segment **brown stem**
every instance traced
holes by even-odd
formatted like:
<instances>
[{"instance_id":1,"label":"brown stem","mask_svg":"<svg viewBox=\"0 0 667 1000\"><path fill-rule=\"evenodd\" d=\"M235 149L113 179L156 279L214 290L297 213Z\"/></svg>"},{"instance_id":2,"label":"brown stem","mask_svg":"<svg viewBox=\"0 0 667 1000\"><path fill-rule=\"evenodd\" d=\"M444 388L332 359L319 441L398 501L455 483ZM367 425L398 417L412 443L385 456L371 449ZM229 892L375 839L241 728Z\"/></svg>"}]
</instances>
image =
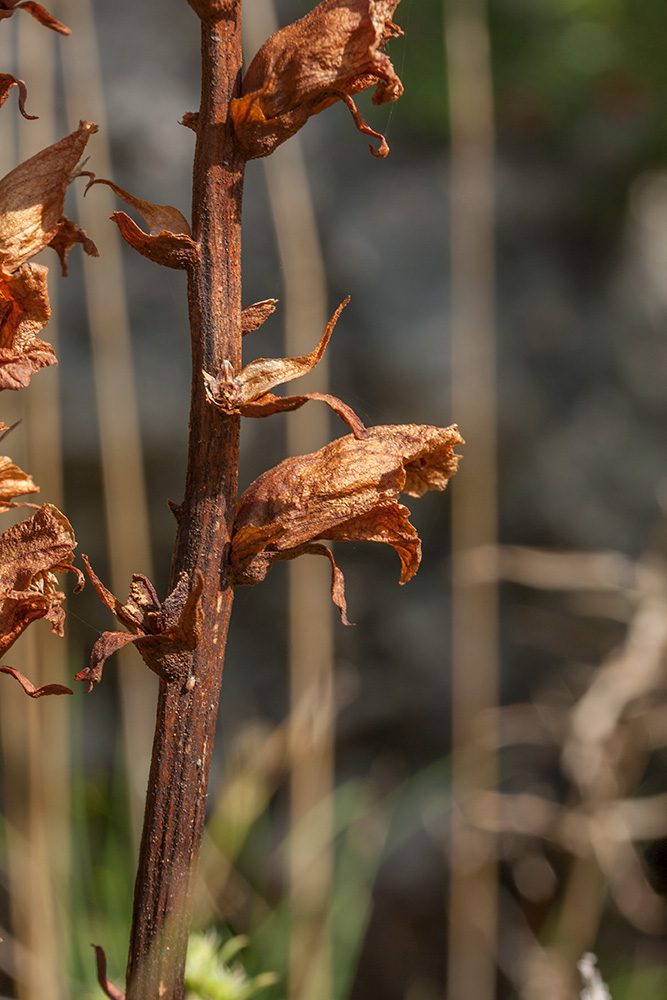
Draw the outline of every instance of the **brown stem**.
<instances>
[{"instance_id":1,"label":"brown stem","mask_svg":"<svg viewBox=\"0 0 667 1000\"><path fill-rule=\"evenodd\" d=\"M232 595L225 572L237 487L239 418L227 416L206 401L202 370L216 372L227 358L237 370L240 364L241 327L240 223L244 164L237 153L228 114L229 100L239 92L241 67L240 0L231 0L222 19L202 21L202 100L198 118L193 187L193 235L201 250L198 261L188 274L188 296L192 342L193 374L187 478L173 560L170 590L185 574L191 586L198 571L203 575L204 628L196 649L181 664L186 683L161 680L156 725L137 878L127 974L127 1000L179 1000L183 997L185 956L191 921L194 883L204 821L206 792Z\"/></svg>"}]
</instances>

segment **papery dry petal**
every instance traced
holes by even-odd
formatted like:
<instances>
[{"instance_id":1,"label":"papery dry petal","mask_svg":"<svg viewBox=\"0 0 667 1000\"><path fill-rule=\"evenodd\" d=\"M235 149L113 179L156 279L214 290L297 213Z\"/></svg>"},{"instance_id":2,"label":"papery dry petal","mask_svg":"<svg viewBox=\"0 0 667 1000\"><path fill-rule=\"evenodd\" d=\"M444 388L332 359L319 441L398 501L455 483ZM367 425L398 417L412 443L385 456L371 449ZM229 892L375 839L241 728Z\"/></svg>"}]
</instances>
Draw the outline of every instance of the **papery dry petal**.
<instances>
[{"instance_id":1,"label":"papery dry petal","mask_svg":"<svg viewBox=\"0 0 667 1000\"><path fill-rule=\"evenodd\" d=\"M275 310L278 300L276 299L267 299L255 303L243 310L241 316L241 330L243 336L258 329Z\"/></svg>"},{"instance_id":2,"label":"papery dry petal","mask_svg":"<svg viewBox=\"0 0 667 1000\"><path fill-rule=\"evenodd\" d=\"M22 673L15 669L5 665L0 665L0 671L14 677L19 683L27 695L35 699L43 696L56 695L72 695L73 691L66 686L54 683L47 684L37 687Z\"/></svg>"},{"instance_id":3,"label":"papery dry petal","mask_svg":"<svg viewBox=\"0 0 667 1000\"><path fill-rule=\"evenodd\" d=\"M310 400L321 401L328 405L347 425L357 438L363 438L367 432L365 426L353 409L337 397L327 394L312 392L307 394L279 397L271 393L264 394L260 398L238 406L235 411L244 417L259 418L266 417L278 413L293 411L298 409Z\"/></svg>"},{"instance_id":4,"label":"papery dry petal","mask_svg":"<svg viewBox=\"0 0 667 1000\"><path fill-rule=\"evenodd\" d=\"M381 50L388 40L403 32L391 20L399 0L324 0L316 8L299 20L277 32L262 46L252 61L244 77L241 97L231 101L231 113L236 134L247 158L267 155L278 145L297 132L311 116L320 112L340 99L351 109L357 128L381 139L380 150L371 149L374 155L385 156L389 150L384 138L367 126L352 100L353 95L374 86L373 104L380 104L395 100L402 94L403 86L389 59Z\"/></svg>"},{"instance_id":5,"label":"papery dry petal","mask_svg":"<svg viewBox=\"0 0 667 1000\"><path fill-rule=\"evenodd\" d=\"M69 28L51 16L43 6L33 0L23 0L23 3L18 0L0 0L0 20L11 17L14 12L19 9L24 9L34 18L43 25L64 35L68 35L72 33Z\"/></svg>"},{"instance_id":6,"label":"papery dry petal","mask_svg":"<svg viewBox=\"0 0 667 1000\"><path fill-rule=\"evenodd\" d=\"M27 89L24 81L8 74L0 74L0 108L5 103L12 87L16 86L18 90L18 105L21 115L25 118L31 120L35 120L38 116L28 114L25 110L25 101L27 97Z\"/></svg>"},{"instance_id":7,"label":"papery dry petal","mask_svg":"<svg viewBox=\"0 0 667 1000\"><path fill-rule=\"evenodd\" d=\"M49 245L59 256L61 267L61 274L67 277L68 271L66 260L67 254L74 244L81 244L86 254L93 257L98 257L99 253L94 243L76 223L63 216L60 221L58 228Z\"/></svg>"},{"instance_id":8,"label":"papery dry petal","mask_svg":"<svg viewBox=\"0 0 667 1000\"><path fill-rule=\"evenodd\" d=\"M238 502L232 543L230 576L234 584L255 583L263 578L274 561L297 556L301 547L322 539L383 541L396 549L402 561L401 583L413 576L420 562L420 542L408 518L409 511L397 502L399 495L408 491L418 496L427 489L443 489L457 468L458 457L452 449L463 441L456 427L440 428L424 425L371 427L362 441L350 435L336 440L313 454L288 459L262 475L245 492Z\"/></svg>"},{"instance_id":9,"label":"papery dry petal","mask_svg":"<svg viewBox=\"0 0 667 1000\"><path fill-rule=\"evenodd\" d=\"M0 535L0 656L5 653L31 621L44 617L52 623L52 631L59 635L63 634L64 613L61 606L65 594L56 589L57 580L54 572L75 571L81 584L81 574L72 565L73 551L76 545L73 531L66 517L53 505L45 504L32 517L13 526Z\"/></svg>"},{"instance_id":10,"label":"papery dry petal","mask_svg":"<svg viewBox=\"0 0 667 1000\"><path fill-rule=\"evenodd\" d=\"M118 197L133 208L141 215L148 227L149 233L144 232L125 212L115 212L111 217L116 223L125 241L144 256L159 264L177 269L185 269L195 261L197 256L197 245L192 239L190 225L182 214L172 206L159 205L137 198L111 181L103 179L94 179L89 182L86 191L95 184L104 184L110 187Z\"/></svg>"},{"instance_id":11,"label":"papery dry petal","mask_svg":"<svg viewBox=\"0 0 667 1000\"><path fill-rule=\"evenodd\" d=\"M58 363L52 346L36 336L50 319L50 308L47 283L47 267L35 264L25 264L9 276L0 271L0 389L18 390L28 385L32 375L41 368Z\"/></svg>"},{"instance_id":12,"label":"papery dry petal","mask_svg":"<svg viewBox=\"0 0 667 1000\"><path fill-rule=\"evenodd\" d=\"M22 163L0 180L0 266L6 273L10 273L50 244L57 236L63 220L62 215L66 190L76 166L82 155L88 140L97 130L97 125L82 121L76 131Z\"/></svg>"},{"instance_id":13,"label":"papery dry petal","mask_svg":"<svg viewBox=\"0 0 667 1000\"><path fill-rule=\"evenodd\" d=\"M0 456L0 513L6 511L14 505L11 501L18 496L39 492L39 488L34 484L33 480L6 456Z\"/></svg>"}]
</instances>

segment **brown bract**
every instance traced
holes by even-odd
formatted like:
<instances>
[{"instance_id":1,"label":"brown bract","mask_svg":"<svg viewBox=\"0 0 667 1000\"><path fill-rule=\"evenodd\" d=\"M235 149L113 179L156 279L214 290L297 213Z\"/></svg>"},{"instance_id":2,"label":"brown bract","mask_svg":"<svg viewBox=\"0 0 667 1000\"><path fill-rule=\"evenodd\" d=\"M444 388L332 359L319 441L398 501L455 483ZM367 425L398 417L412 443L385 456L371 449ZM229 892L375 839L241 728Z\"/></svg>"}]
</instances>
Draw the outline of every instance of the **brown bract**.
<instances>
[{"instance_id":1,"label":"brown bract","mask_svg":"<svg viewBox=\"0 0 667 1000\"><path fill-rule=\"evenodd\" d=\"M43 367L58 363L52 346L36 335L48 322L50 315L47 284L47 267L35 264L24 264L10 276L0 271L0 389L18 390L27 386L33 373Z\"/></svg>"},{"instance_id":2,"label":"brown bract","mask_svg":"<svg viewBox=\"0 0 667 1000\"><path fill-rule=\"evenodd\" d=\"M357 437L363 437L366 432L363 424L351 408L334 396L314 392L297 396L277 397L269 391L276 386L303 376L313 369L321 359L340 314L349 301L349 296L338 308L327 326L320 342L313 352L303 356L279 359L261 358L251 363L235 374L229 361L225 361L221 370L216 377L204 372L208 399L220 409L229 414L238 414L248 417L265 417L273 414L297 409L310 400L319 400L328 404L345 422Z\"/></svg>"},{"instance_id":3,"label":"brown bract","mask_svg":"<svg viewBox=\"0 0 667 1000\"><path fill-rule=\"evenodd\" d=\"M24 107L27 94L27 90L24 81L8 74L0 74L0 108L5 103L12 87L16 86L18 90L18 102L19 110L23 117L27 119L34 120L37 116L27 114Z\"/></svg>"},{"instance_id":4,"label":"brown bract","mask_svg":"<svg viewBox=\"0 0 667 1000\"><path fill-rule=\"evenodd\" d=\"M400 0L324 0L312 12L273 35L260 49L250 64L243 80L242 96L231 101L231 115L238 140L247 159L268 155L278 145L296 133L309 118L340 100L347 105L359 130L380 140L379 150L369 146L373 155L384 158L390 150L384 137L369 127L354 104L353 95L374 86L373 104L382 104L396 100L403 93L403 86L390 60L381 50L388 40L403 32L390 20Z\"/></svg>"},{"instance_id":5,"label":"brown bract","mask_svg":"<svg viewBox=\"0 0 667 1000\"><path fill-rule=\"evenodd\" d=\"M148 666L164 679L170 681L183 680L183 654L194 649L198 642L202 625L201 595L203 588L203 576L199 571L191 588L184 575L162 605L150 581L143 574L134 574L127 602L123 606L102 583L92 569L87 557L82 555L88 574L100 598L128 632L104 632L93 648L90 666L75 674L75 680L88 682L88 692L101 678L104 663L109 656L130 643L134 643Z\"/></svg>"},{"instance_id":6,"label":"brown bract","mask_svg":"<svg viewBox=\"0 0 667 1000\"><path fill-rule=\"evenodd\" d=\"M73 571L77 576L77 590L83 586L83 575L72 565L73 553L76 543L73 531L66 517L54 506L46 503L31 517L11 527L0 535L0 657L6 652L29 624L36 619L45 618L51 622L53 632L62 636L65 616L61 606L65 595L57 589L56 572Z\"/></svg>"},{"instance_id":7,"label":"brown bract","mask_svg":"<svg viewBox=\"0 0 667 1000\"><path fill-rule=\"evenodd\" d=\"M118 197L137 211L145 221L149 229L149 233L145 233L125 212L115 212L111 217L116 223L125 241L142 255L159 264L176 269L185 269L197 260L197 244L193 241L189 224L183 215L174 207L154 204L135 197L111 181L103 179L92 179L86 189L86 193L94 184L104 184L110 187Z\"/></svg>"},{"instance_id":8,"label":"brown bract","mask_svg":"<svg viewBox=\"0 0 667 1000\"><path fill-rule=\"evenodd\" d=\"M26 10L29 14L43 25L64 35L68 35L72 33L69 28L51 16L43 6L33 0L23 0L23 3L18 0L0 0L0 20L11 17L16 10L22 9Z\"/></svg>"},{"instance_id":9,"label":"brown bract","mask_svg":"<svg viewBox=\"0 0 667 1000\"><path fill-rule=\"evenodd\" d=\"M97 125L82 121L76 131L22 163L0 180L0 268L8 275L47 246L54 246L60 256L63 274L67 273L65 257L68 250L75 241L82 243L86 252L93 256L97 255L96 249L85 233L63 216L65 193L90 135L97 131Z\"/></svg>"},{"instance_id":10,"label":"brown bract","mask_svg":"<svg viewBox=\"0 0 667 1000\"><path fill-rule=\"evenodd\" d=\"M267 299L255 303L243 310L241 316L241 331L243 336L258 329L275 310L278 300L276 299Z\"/></svg>"},{"instance_id":11,"label":"brown bract","mask_svg":"<svg viewBox=\"0 0 667 1000\"><path fill-rule=\"evenodd\" d=\"M14 497L40 492L38 488L30 477L17 466L6 456L0 456L0 513L4 512L13 507L22 505L12 503Z\"/></svg>"},{"instance_id":12,"label":"brown bract","mask_svg":"<svg viewBox=\"0 0 667 1000\"><path fill-rule=\"evenodd\" d=\"M425 425L373 426L362 441L350 435L337 439L313 454L287 459L258 478L242 495L237 507L230 561L230 578L233 585L253 584L262 580L274 562L307 553L327 554L336 570L330 551L317 543L321 540L382 541L394 547L401 559L401 584L413 577L421 558L420 539L408 519L410 510L397 502L401 494L418 497L429 490L443 490L456 470L459 458L452 449L463 442L456 426L441 428ZM332 595L346 623L342 575L334 573Z\"/></svg>"}]
</instances>

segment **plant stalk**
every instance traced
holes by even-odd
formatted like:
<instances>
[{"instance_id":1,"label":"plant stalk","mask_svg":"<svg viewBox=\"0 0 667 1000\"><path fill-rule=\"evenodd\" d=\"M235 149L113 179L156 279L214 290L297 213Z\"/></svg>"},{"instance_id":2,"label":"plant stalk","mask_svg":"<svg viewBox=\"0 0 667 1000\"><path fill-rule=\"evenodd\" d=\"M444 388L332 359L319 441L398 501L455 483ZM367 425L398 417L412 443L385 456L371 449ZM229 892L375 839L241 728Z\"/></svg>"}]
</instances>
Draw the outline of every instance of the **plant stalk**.
<instances>
[{"instance_id":1,"label":"plant stalk","mask_svg":"<svg viewBox=\"0 0 667 1000\"><path fill-rule=\"evenodd\" d=\"M204 621L200 642L182 666L186 682L160 680L157 715L135 894L127 974L127 1000L182 1000L185 960L192 915L194 883L204 823L206 794L232 595L225 573L237 492L239 418L227 416L206 401L202 371L217 372L225 358L238 370L241 356L241 211L244 163L236 149L233 129L228 122L229 103L241 87L241 0L231 0L217 20L202 20L202 91L193 174L193 235L201 253L188 273L188 293L192 348L192 388L187 476L172 565L170 592L185 575L191 588L198 572L203 576L202 606Z\"/></svg>"}]
</instances>

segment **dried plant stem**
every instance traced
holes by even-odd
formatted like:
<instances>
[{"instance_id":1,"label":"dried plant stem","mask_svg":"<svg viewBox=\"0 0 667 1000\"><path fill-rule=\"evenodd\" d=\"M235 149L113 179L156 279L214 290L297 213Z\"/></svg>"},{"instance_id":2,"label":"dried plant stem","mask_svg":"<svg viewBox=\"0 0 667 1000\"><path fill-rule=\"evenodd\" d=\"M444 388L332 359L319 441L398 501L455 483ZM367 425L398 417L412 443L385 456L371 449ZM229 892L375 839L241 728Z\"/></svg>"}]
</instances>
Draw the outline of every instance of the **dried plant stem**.
<instances>
[{"instance_id":1,"label":"dried plant stem","mask_svg":"<svg viewBox=\"0 0 667 1000\"><path fill-rule=\"evenodd\" d=\"M474 735L478 714L496 706L498 693L497 610L497 581L472 582L466 570L471 554L481 546L495 545L497 536L496 489L496 414L494 304L494 133L488 32L485 0L448 0L444 3L451 127L452 406L471 446L464 473L452 498L453 575L452 730L452 789L451 870L449 903L448 1000L490 1000L495 996L497 915L497 860L494 834L474 830L464 817L470 792L496 788L498 765L494 739L485 748Z\"/></svg>"},{"instance_id":2,"label":"dried plant stem","mask_svg":"<svg viewBox=\"0 0 667 1000\"><path fill-rule=\"evenodd\" d=\"M237 489L239 418L226 416L206 401L202 369L215 372L227 358L236 369L240 364L240 235L243 163L236 151L233 130L227 127L229 101L236 93L241 67L240 1L228 4L220 21L202 22L202 91L194 169L193 196L193 234L201 253L187 276L193 359L193 374L187 478L172 568L171 588L185 575L191 583L200 572L204 582L202 601L204 625L199 643L184 665L188 682L160 682L156 727L135 896L127 979L127 1000L180 999L183 995L183 978L197 861L203 828L207 784L232 594L224 573Z\"/></svg>"}]
</instances>

